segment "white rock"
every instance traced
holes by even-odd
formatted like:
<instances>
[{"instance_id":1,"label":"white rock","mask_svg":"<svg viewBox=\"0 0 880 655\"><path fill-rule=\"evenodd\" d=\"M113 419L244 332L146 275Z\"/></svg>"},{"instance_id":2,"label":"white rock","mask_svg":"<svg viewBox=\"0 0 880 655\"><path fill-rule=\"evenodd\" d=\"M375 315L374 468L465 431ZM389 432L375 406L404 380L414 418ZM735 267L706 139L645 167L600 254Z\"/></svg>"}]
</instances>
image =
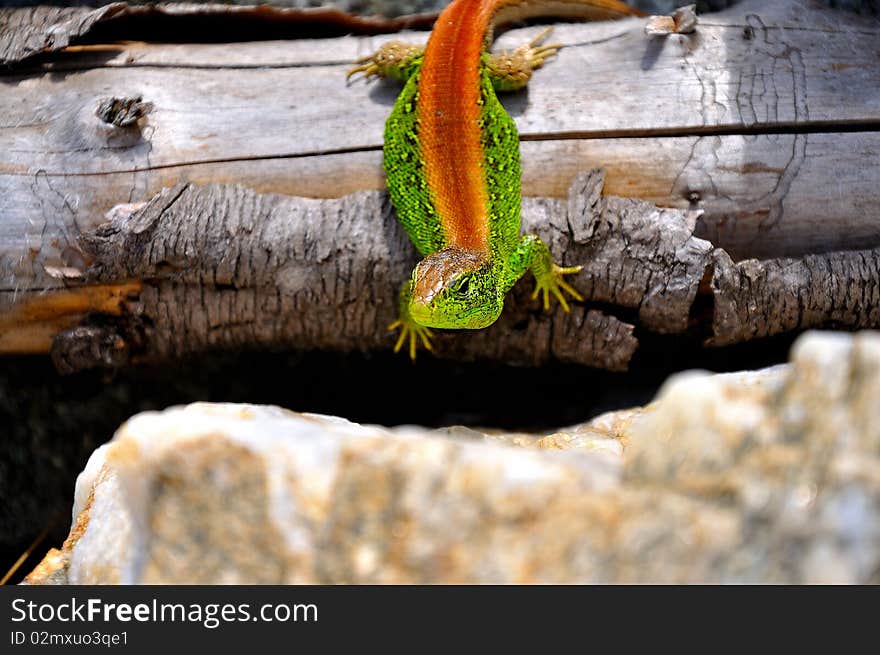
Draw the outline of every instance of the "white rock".
<instances>
[{"instance_id":1,"label":"white rock","mask_svg":"<svg viewBox=\"0 0 880 655\"><path fill-rule=\"evenodd\" d=\"M671 377L650 406L600 416L590 422L542 435L486 433L468 428L436 430L358 426L342 419L294 413L272 407L200 404L136 416L121 427L111 443L96 450L77 483L73 528L62 549L52 551L26 581L35 584L92 583L216 583L655 582L876 583L880 564L880 334L867 332L855 335L815 333L802 337L793 348L791 364L755 372L720 375L692 371Z\"/></svg>"}]
</instances>

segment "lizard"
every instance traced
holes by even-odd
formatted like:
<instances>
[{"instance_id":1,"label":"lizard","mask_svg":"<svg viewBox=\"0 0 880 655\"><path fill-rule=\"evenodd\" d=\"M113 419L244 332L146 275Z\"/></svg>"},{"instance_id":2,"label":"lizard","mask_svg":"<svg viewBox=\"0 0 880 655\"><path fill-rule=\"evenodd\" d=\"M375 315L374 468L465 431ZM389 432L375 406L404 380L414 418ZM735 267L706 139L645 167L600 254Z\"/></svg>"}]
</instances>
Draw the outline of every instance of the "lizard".
<instances>
[{"instance_id":1,"label":"lizard","mask_svg":"<svg viewBox=\"0 0 880 655\"><path fill-rule=\"evenodd\" d=\"M520 235L521 171L517 128L499 101L495 91L516 91L527 85L533 71L558 52L562 44L541 45L550 29L511 53L489 54L495 27L513 20L539 16L558 16L606 19L645 14L617 0L453 0L438 16L426 46L421 47L399 41L388 42L348 71L348 79L358 73L395 79L404 83L384 127L383 163L389 194L398 218L422 258L401 290L398 298L399 317L388 330L400 330L393 352L408 342L409 356L415 361L418 342L431 352L433 329L480 329L490 326L500 316L507 292L529 270L536 279L532 300L542 295L544 311L549 310L551 294L568 313L566 295L583 302L583 296L563 278L581 271L582 266L560 266L553 259L546 245L535 234Z\"/></svg>"}]
</instances>

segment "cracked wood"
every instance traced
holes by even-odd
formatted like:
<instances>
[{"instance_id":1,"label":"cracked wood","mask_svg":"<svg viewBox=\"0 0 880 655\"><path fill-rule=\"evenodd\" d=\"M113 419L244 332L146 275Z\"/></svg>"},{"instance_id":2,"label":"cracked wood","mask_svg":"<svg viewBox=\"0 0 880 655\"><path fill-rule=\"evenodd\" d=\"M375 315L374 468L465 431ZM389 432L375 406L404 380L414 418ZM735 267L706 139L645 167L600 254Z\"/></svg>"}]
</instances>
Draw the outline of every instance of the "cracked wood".
<instances>
[{"instance_id":1,"label":"cracked wood","mask_svg":"<svg viewBox=\"0 0 880 655\"><path fill-rule=\"evenodd\" d=\"M128 313L146 333L146 356L161 358L205 349L261 346L362 350L391 348L393 340L385 328L396 316L397 289L416 262L417 255L398 224L384 192L360 192L338 199L318 200L257 193L238 186L179 186L162 192L143 208L117 217L81 239L84 255L93 261L85 279L90 283L129 278L144 280L144 287ZM637 345L629 324L595 309L576 307L570 315L560 311L545 315L531 299L527 285L519 285L500 320L487 331L441 331L436 344L436 356L467 360L480 359L539 364L552 358L618 370L624 370ZM565 208L552 199L528 201L526 227L555 239L569 231Z\"/></svg>"},{"instance_id":2,"label":"cracked wood","mask_svg":"<svg viewBox=\"0 0 880 655\"><path fill-rule=\"evenodd\" d=\"M791 0L769 6L752 1L702 19L695 34L646 39L640 22L558 25L554 37L570 46L535 77L528 91L504 100L523 134L524 191L525 217L566 261L588 263L580 281L592 304L567 318L533 316L519 288L499 332L471 333L464 347L448 334L443 355L537 362L553 357L621 370L637 347L632 325L664 333L696 332L717 345L820 325L876 326L880 124L880 44L878 23ZM154 269L137 269L146 286L123 314L137 323L106 319L75 333L102 348L112 330L149 333L143 353L164 356L202 348L276 344L347 349L385 347L384 312L392 317L394 289L412 261L381 194L356 191L381 188L381 129L398 87L391 84L342 84L346 63L393 36L219 44L96 44L73 47L3 72L0 82L0 313L22 317L20 304L81 283L83 272L101 270L108 289L129 282L108 261L80 248L111 215L113 225L140 214L134 209L171 186L182 194L169 210L178 220L214 230L215 221L257 225L267 211L280 231L251 253L250 233L237 232L199 248L203 261L190 261L171 246L150 245L174 254ZM5 10L4 46L25 43L15 25L37 25L39 34L61 33L43 9ZM607 170L605 193L647 200L661 206L596 196L599 186L578 172L601 166ZM73 312L23 348L46 350L52 333L88 319ZM332 244L343 237L355 251L371 229L387 243L362 257ZM309 225L292 251L280 216L294 216ZM292 268L266 268L273 275L240 285L240 270L255 276L261 262L293 261ZM507 49L529 39L540 27L505 33L497 47ZM332 221L352 221L372 212L359 233L347 233ZM250 253L228 273L223 249ZM139 107L138 112L115 121L106 107ZM319 287L292 289L291 280L319 280ZM203 307L191 320L178 314L181 306ZM335 252L333 267L310 253ZM179 201L191 202L196 214L181 213ZM561 201L573 180L580 191ZM85 14L68 17L86 30ZM338 197L323 201L278 196ZM198 243L198 229L180 243ZM17 335L37 324L23 321ZM369 288L366 300L351 289Z\"/></svg>"},{"instance_id":3,"label":"cracked wood","mask_svg":"<svg viewBox=\"0 0 880 655\"><path fill-rule=\"evenodd\" d=\"M703 16L695 34L646 38L640 21L557 25L554 38L569 45L534 77L529 90L504 99L523 136L524 188L526 195L563 197L578 171L602 166L608 173L607 192L671 207L703 209L696 232L737 259L768 258L876 246L880 241L875 212L880 196L880 66L880 27L876 21L790 0L770 4L747 1L725 12ZM399 86L388 83L344 85L347 63L391 38L426 39L423 32L404 35L213 44L100 43L74 47L2 72L0 82L0 289L50 288L64 284L52 271L79 264L69 238L100 223L108 209L122 202L142 202L177 182L241 184L259 191L314 197L336 197L361 189L382 189L381 140L383 124ZM25 43L25 33L56 34L53 47L64 44L61 33L89 31L85 15L31 8L4 11L3 44ZM151 110L130 125L103 122L100 109L110 103L140 100ZM538 27L504 33L496 48L511 48L535 35ZM133 22L141 9L127 8Z\"/></svg>"},{"instance_id":4,"label":"cracked wood","mask_svg":"<svg viewBox=\"0 0 880 655\"><path fill-rule=\"evenodd\" d=\"M52 355L63 371L136 359L162 359L210 349L253 347L353 350L388 349L392 342L384 327L396 316L396 290L417 259L383 192L363 191L338 199L309 199L257 193L239 186L183 184L163 191L146 204L118 208L111 220L79 238L80 255L91 264L77 283L111 289L123 281L138 280L142 286L122 297L112 313L95 311L73 327L55 335ZM660 333L708 332L709 343L728 344L790 330L831 325L858 328L879 326L880 250L838 252L797 259L733 262L726 252L693 235L698 211L659 208L643 201L602 195L603 173L595 171L577 176L568 200L531 198L524 201L524 230L538 233L564 264L585 263L576 281L589 300L586 306L545 314L530 298L528 282L516 285L497 324L480 331L439 331L436 356L465 360L480 359L537 364L553 359L624 371L638 346L633 326Z\"/></svg>"}]
</instances>

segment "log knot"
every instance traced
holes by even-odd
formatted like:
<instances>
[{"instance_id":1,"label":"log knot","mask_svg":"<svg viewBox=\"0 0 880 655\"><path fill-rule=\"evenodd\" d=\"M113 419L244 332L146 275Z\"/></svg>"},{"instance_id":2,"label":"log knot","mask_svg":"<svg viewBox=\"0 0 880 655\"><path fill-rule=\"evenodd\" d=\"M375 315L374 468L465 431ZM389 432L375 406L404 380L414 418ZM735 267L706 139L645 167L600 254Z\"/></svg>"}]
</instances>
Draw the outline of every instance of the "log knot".
<instances>
[{"instance_id":1,"label":"log knot","mask_svg":"<svg viewBox=\"0 0 880 655\"><path fill-rule=\"evenodd\" d=\"M100 99L95 114L104 123L122 128L131 127L153 110L153 104L149 102L144 102L142 96L129 97L124 96Z\"/></svg>"},{"instance_id":2,"label":"log knot","mask_svg":"<svg viewBox=\"0 0 880 655\"><path fill-rule=\"evenodd\" d=\"M141 349L143 341L142 332L134 326L136 322L130 317L114 317L107 315L94 315L81 324L60 332L53 338L49 356L60 374L70 374L94 368L117 369L128 364L133 353Z\"/></svg>"}]
</instances>

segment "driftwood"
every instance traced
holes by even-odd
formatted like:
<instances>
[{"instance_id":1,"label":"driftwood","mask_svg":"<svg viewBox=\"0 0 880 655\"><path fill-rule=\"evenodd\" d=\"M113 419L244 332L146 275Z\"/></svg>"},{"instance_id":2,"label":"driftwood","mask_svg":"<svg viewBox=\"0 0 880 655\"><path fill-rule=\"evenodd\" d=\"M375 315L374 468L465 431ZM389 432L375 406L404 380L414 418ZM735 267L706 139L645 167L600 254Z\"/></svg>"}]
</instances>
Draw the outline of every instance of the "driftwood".
<instances>
[{"instance_id":1,"label":"driftwood","mask_svg":"<svg viewBox=\"0 0 880 655\"><path fill-rule=\"evenodd\" d=\"M257 346L298 346L347 350L391 347L393 340L385 328L396 316L396 291L417 260L384 192L363 191L338 199L318 200L257 193L239 186L180 186L166 190L136 211L118 211L114 219L79 239L83 254L93 262L82 282L110 289L120 281L142 281L115 293L116 303L106 301L104 311L54 337L51 349L60 370L121 363L133 352L141 357L162 358L205 349ZM577 307L568 316L560 310L546 315L529 298L528 288L521 285L508 303L503 316L491 329L464 334L445 332L437 337L437 355L462 359L480 358L537 363L553 358L620 370L625 368L636 347L631 325L593 309ZM554 232L569 234L565 203L554 199L528 201L526 226L557 242ZM16 313L6 324L9 339L19 330L31 336L26 315ZM592 208L576 224L597 218Z\"/></svg>"},{"instance_id":2,"label":"driftwood","mask_svg":"<svg viewBox=\"0 0 880 655\"><path fill-rule=\"evenodd\" d=\"M120 364L131 357L169 356L205 348L262 345L355 349L388 348L390 337L383 328L394 317L396 289L414 264L414 255L381 190L381 130L397 86L341 83L347 63L391 37L345 38L223 44L94 44L69 47L49 57L21 61L0 79L0 352L44 352L51 349L61 369ZM636 327L660 333L692 333L715 345L813 326L876 327L878 317L880 161L880 25L792 0L772 4L746 2L725 13L702 17L695 34L648 39L640 21L559 25L553 38L570 45L534 78L529 91L505 100L523 135L524 191L524 211L524 228L540 233L564 262L587 264L577 283L587 296L587 305L545 316L528 298L529 284L518 285L499 323L484 332L442 334L438 355L538 363L553 358L621 370L637 348ZM539 27L505 33L498 47L511 47L531 37ZM9 62L41 49L19 46L0 49ZM599 175L577 173L601 166L606 170L604 199Z\"/></svg>"},{"instance_id":3,"label":"driftwood","mask_svg":"<svg viewBox=\"0 0 880 655\"><path fill-rule=\"evenodd\" d=\"M94 31L104 28L103 36L116 33L123 35L135 25L132 20L147 24L157 37L161 34L157 30L170 27L184 30L193 25L204 27L226 27L231 35L245 41L257 37L267 41L267 34L283 33L310 25L335 27L346 32L374 34L431 26L436 14L422 14L393 18L356 16L331 7L293 8L267 5L245 6L177 3L171 4L128 5L124 2L116 2L98 8L39 6L28 10L0 9L0 65L14 64L38 55L56 52L72 44L95 38ZM169 35L165 30L162 35L166 41Z\"/></svg>"},{"instance_id":4,"label":"driftwood","mask_svg":"<svg viewBox=\"0 0 880 655\"><path fill-rule=\"evenodd\" d=\"M102 310L51 337L52 354L60 370L126 363L130 356L162 358L210 348L299 346L351 350L389 347L390 341L383 328L396 316L395 292L417 261L383 191L364 191L337 199L309 199L257 193L239 186L185 184L163 191L144 206L118 208L112 220L78 238L81 252L91 263L76 290L51 293L35 303L44 308L51 298L80 298L84 289L106 289ZM465 360L479 358L539 364L551 358L623 371L638 346L633 323L595 307L606 307L652 331L674 333L711 328L710 342L727 343L832 322L851 327L877 326L880 249L809 256L802 259L734 263L726 252L693 235L698 211L657 208L642 201L602 196L603 175L596 171L577 177L567 203L556 199L525 199L523 227L542 236L554 252L565 252L565 263L586 263L578 282L593 306L543 314L521 284L511 296L501 319L489 329L468 333L444 332L438 336L437 355ZM28 303L20 303L0 326L8 342L37 335L30 325L44 325L46 316L28 313ZM835 278L845 281L845 289L835 288ZM708 318L697 313L708 305Z\"/></svg>"}]
</instances>

